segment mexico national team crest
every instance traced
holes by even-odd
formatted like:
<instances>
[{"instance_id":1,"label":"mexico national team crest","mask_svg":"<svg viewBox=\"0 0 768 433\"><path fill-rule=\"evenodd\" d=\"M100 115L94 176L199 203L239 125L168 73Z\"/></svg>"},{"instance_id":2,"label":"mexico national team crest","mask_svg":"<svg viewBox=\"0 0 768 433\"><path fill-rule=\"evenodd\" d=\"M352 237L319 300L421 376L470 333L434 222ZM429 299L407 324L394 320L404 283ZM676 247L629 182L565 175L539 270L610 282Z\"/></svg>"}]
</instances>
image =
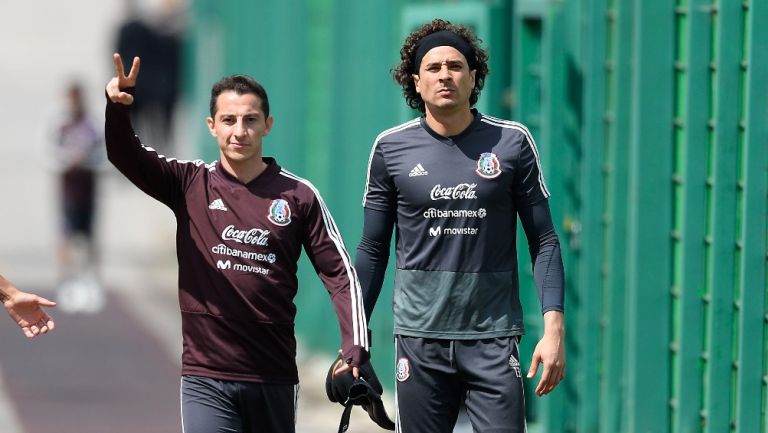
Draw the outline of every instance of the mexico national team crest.
<instances>
[{"instance_id":1,"label":"mexico national team crest","mask_svg":"<svg viewBox=\"0 0 768 433\"><path fill-rule=\"evenodd\" d=\"M400 358L397 363L396 370L396 379L401 382L403 382L409 378L410 374L410 366L407 358Z\"/></svg>"},{"instance_id":2,"label":"mexico national team crest","mask_svg":"<svg viewBox=\"0 0 768 433\"><path fill-rule=\"evenodd\" d=\"M486 152L481 154L477 162L477 166L476 173L482 177L490 179L495 178L501 174L500 165L499 161L496 155L493 153Z\"/></svg>"},{"instance_id":3,"label":"mexico national team crest","mask_svg":"<svg viewBox=\"0 0 768 433\"><path fill-rule=\"evenodd\" d=\"M291 221L291 211L287 201L281 199L277 199L272 201L269 209L269 213L268 217L269 221L276 225L280 226L284 226L288 225Z\"/></svg>"}]
</instances>

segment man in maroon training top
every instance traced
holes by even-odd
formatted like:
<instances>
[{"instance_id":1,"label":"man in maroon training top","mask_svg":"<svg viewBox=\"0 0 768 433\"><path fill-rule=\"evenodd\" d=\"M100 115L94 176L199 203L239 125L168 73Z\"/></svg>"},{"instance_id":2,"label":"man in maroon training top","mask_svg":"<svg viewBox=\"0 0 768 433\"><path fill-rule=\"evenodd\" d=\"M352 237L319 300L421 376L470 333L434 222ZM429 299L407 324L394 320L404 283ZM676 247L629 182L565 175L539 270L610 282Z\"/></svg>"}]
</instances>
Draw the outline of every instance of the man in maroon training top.
<instances>
[{"instance_id":1,"label":"man in maroon training top","mask_svg":"<svg viewBox=\"0 0 768 433\"><path fill-rule=\"evenodd\" d=\"M208 126L220 149L220 160L207 164L202 161L184 161L159 155L153 148L141 144L128 119L140 63L137 57L126 77L119 54L114 55L116 75L107 85L106 142L108 159L130 180L143 191L171 208L177 220L176 244L179 269L179 299L182 316L183 349L182 362L182 423L184 433L237 432L294 432L298 380L294 328L297 261L303 247L329 293L339 319L344 360L354 370L369 359L367 326L357 277L338 230L322 198L311 183L284 170L271 158L262 158L262 141L273 125L267 94L261 85L248 76L235 75L221 79L212 88Z\"/></svg>"}]
</instances>

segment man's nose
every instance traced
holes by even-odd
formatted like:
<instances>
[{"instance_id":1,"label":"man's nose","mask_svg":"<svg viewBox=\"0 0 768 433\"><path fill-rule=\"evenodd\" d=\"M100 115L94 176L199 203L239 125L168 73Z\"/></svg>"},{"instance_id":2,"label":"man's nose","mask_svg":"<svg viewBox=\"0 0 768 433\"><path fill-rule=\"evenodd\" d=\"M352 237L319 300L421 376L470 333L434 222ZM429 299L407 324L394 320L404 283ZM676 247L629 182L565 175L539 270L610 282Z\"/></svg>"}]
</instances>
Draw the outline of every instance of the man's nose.
<instances>
[{"instance_id":1,"label":"man's nose","mask_svg":"<svg viewBox=\"0 0 768 433\"><path fill-rule=\"evenodd\" d=\"M234 132L236 136L241 136L245 135L246 131L246 130L243 119L239 119L236 123L235 125Z\"/></svg>"},{"instance_id":2,"label":"man's nose","mask_svg":"<svg viewBox=\"0 0 768 433\"><path fill-rule=\"evenodd\" d=\"M441 80L450 80L453 78L452 77L449 72L450 72L448 66L446 65L442 65L439 72L438 77Z\"/></svg>"}]
</instances>

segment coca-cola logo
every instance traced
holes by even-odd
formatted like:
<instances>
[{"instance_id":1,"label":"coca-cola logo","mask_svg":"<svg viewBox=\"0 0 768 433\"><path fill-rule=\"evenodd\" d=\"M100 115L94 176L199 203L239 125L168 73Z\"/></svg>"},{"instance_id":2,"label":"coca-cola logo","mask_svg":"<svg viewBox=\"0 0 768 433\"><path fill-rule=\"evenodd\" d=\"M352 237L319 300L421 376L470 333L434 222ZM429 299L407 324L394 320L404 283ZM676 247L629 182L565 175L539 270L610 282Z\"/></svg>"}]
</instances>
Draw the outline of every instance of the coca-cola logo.
<instances>
[{"instance_id":1,"label":"coca-cola logo","mask_svg":"<svg viewBox=\"0 0 768 433\"><path fill-rule=\"evenodd\" d=\"M432 200L442 200L440 199L448 200L452 199L457 200L462 200L477 199L475 188L478 185L474 183L462 183L455 186L449 187L443 187L439 184L435 185L431 191L430 196Z\"/></svg>"},{"instance_id":2,"label":"coca-cola logo","mask_svg":"<svg viewBox=\"0 0 768 433\"><path fill-rule=\"evenodd\" d=\"M223 231L221 236L223 240L231 240L239 243L263 246L268 246L268 237L271 231L254 228L247 230L239 230L234 227L234 225L228 225Z\"/></svg>"}]
</instances>

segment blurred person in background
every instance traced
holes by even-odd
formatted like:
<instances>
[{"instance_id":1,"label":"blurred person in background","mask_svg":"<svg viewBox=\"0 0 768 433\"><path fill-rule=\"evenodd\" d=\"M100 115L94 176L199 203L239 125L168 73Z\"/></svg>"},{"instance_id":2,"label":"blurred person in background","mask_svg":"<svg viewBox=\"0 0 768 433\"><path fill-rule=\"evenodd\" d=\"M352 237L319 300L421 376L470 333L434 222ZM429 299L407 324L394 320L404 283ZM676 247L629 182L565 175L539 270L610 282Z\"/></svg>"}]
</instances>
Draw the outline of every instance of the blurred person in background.
<instances>
[{"instance_id":1,"label":"blurred person in background","mask_svg":"<svg viewBox=\"0 0 768 433\"><path fill-rule=\"evenodd\" d=\"M380 292L388 262L392 232L396 225L396 271L393 302L396 351L397 428L402 433L452 433L462 403L476 432L524 433L526 429L523 376L518 344L525 330L518 285L516 230L518 216L527 237L544 323L544 334L535 349L528 375L531 379L543 363L543 374L535 390L539 397L548 393L564 378L565 361L563 308L564 274L558 238L554 229L548 203L549 194L540 169L538 152L528 129L518 123L487 116L474 109L488 72L487 54L471 29L437 19L408 35L401 50L401 61L392 72L409 106L422 112L423 116L382 132L373 143L364 195L364 226L355 264L363 291L366 314L369 318Z\"/></svg>"},{"instance_id":2,"label":"blurred person in background","mask_svg":"<svg viewBox=\"0 0 768 433\"><path fill-rule=\"evenodd\" d=\"M162 153L169 153L173 151L174 135L174 117L181 89L181 62L182 40L185 24L185 11L180 0L163 0L157 7L151 7L137 0L125 0L125 18L116 31L115 51L127 58L139 57L143 59L144 69L141 85L135 89L135 100L131 112L132 121L138 133L142 135L148 144Z\"/></svg>"},{"instance_id":3,"label":"blurred person in background","mask_svg":"<svg viewBox=\"0 0 768 433\"><path fill-rule=\"evenodd\" d=\"M34 294L24 292L19 290L10 282L0 275L0 300L10 317L22 330L25 335L30 338L53 331L55 325L51 317L44 311L42 307L55 307L56 303Z\"/></svg>"},{"instance_id":4,"label":"blurred person in background","mask_svg":"<svg viewBox=\"0 0 768 433\"><path fill-rule=\"evenodd\" d=\"M72 82L66 89L66 105L54 132L54 151L59 167L59 195L61 214L61 234L58 251L59 273L59 281L57 298L63 311L70 312L99 312L103 306L104 298L99 280L99 265L97 243L94 234L94 224L97 207L98 166L103 162L102 135L86 111L82 86L77 82Z\"/></svg>"},{"instance_id":5,"label":"blurred person in background","mask_svg":"<svg viewBox=\"0 0 768 433\"><path fill-rule=\"evenodd\" d=\"M238 432L290 433L295 431L298 378L294 329L296 308L293 302L298 289L297 263L303 248L331 297L341 332L343 362L357 377L360 366L369 360L368 332L357 278L335 222L314 185L281 168L274 158L263 157L263 138L270 133L273 123L266 91L254 79L240 74L222 78L212 87L207 128L218 144L220 160L212 162L180 160L160 155L153 148L143 145L131 126L130 107L139 97L134 95L141 61L136 56L126 77L120 54L113 54L116 75L106 86L107 101L105 131L107 154L113 165L141 190L173 210L177 224L176 244L183 343L181 392L182 422L184 433Z\"/></svg>"}]
</instances>

